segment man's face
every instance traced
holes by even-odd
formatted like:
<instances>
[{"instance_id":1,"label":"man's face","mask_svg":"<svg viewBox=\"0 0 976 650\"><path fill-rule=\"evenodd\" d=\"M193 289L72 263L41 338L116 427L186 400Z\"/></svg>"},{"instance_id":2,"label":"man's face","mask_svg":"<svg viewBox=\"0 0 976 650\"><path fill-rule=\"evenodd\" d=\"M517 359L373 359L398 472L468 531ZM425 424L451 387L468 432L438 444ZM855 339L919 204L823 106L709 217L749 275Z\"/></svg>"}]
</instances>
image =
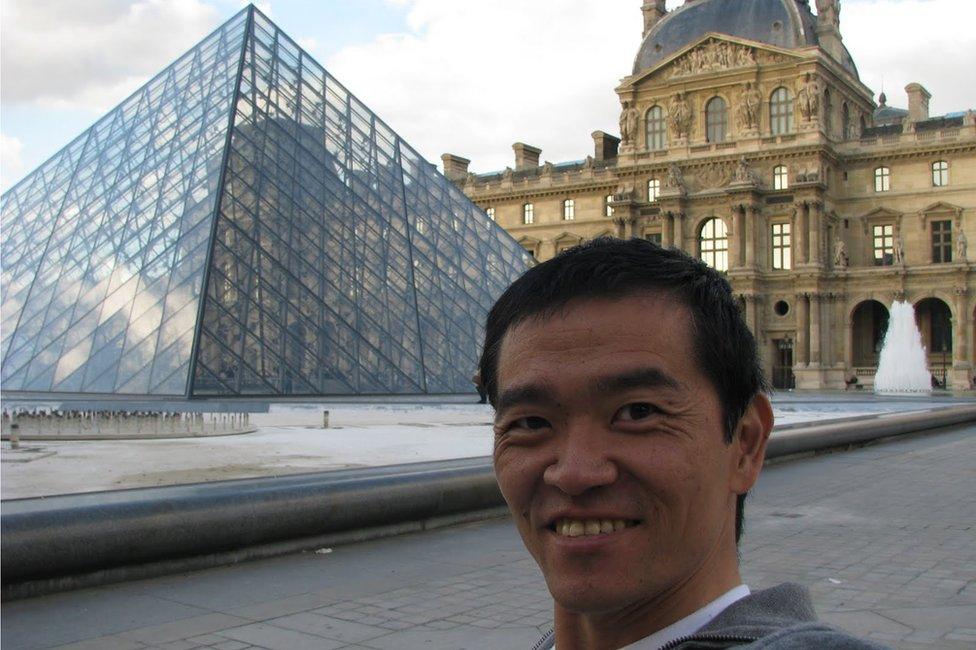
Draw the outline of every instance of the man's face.
<instances>
[{"instance_id":1,"label":"man's face","mask_svg":"<svg viewBox=\"0 0 976 650\"><path fill-rule=\"evenodd\" d=\"M649 295L613 300L580 300L544 320L530 319L509 330L502 341L497 370L498 394L494 456L497 478L527 548L539 564L555 600L567 610L584 613L610 612L662 598L735 558L734 525L735 494L729 484L737 462L724 439L722 411L716 391L699 368L693 354L690 310L667 296Z\"/></svg>"}]
</instances>

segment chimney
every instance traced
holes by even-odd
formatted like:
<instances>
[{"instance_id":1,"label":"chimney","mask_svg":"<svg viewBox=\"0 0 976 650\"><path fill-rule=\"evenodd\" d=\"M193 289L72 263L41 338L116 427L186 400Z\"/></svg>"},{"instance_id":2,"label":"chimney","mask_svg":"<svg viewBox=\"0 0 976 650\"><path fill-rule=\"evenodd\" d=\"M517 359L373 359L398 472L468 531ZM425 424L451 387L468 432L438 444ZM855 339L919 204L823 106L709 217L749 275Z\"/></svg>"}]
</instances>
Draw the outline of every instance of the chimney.
<instances>
[{"instance_id":1,"label":"chimney","mask_svg":"<svg viewBox=\"0 0 976 650\"><path fill-rule=\"evenodd\" d=\"M931 95L924 87L914 82L907 85L905 89L908 96L909 108L909 120L913 122L923 121L929 119L929 102Z\"/></svg>"},{"instance_id":2,"label":"chimney","mask_svg":"<svg viewBox=\"0 0 976 650\"><path fill-rule=\"evenodd\" d=\"M652 28L667 12L665 6L665 0L644 0L641 10L643 15L643 20L644 28L642 37L646 37Z\"/></svg>"},{"instance_id":3,"label":"chimney","mask_svg":"<svg viewBox=\"0 0 976 650\"><path fill-rule=\"evenodd\" d=\"M513 148L515 155L516 171L520 171L537 168L539 165L539 161L541 153L541 149L522 143L514 143Z\"/></svg>"},{"instance_id":4,"label":"chimney","mask_svg":"<svg viewBox=\"0 0 976 650\"><path fill-rule=\"evenodd\" d=\"M597 161L603 161L613 159L617 157L620 139L602 131L596 131L591 134L594 141L594 159Z\"/></svg>"},{"instance_id":5,"label":"chimney","mask_svg":"<svg viewBox=\"0 0 976 650\"><path fill-rule=\"evenodd\" d=\"M470 160L448 153L444 153L441 157L445 176L450 180L455 181L463 181L467 175Z\"/></svg>"}]
</instances>

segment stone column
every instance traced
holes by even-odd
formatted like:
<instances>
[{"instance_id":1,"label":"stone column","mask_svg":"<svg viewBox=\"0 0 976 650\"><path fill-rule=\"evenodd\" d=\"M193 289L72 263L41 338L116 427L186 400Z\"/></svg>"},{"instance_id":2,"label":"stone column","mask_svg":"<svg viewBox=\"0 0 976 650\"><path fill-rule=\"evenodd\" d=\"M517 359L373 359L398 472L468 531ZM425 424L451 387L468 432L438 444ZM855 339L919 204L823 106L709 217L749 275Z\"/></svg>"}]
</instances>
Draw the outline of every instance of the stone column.
<instances>
[{"instance_id":1,"label":"stone column","mask_svg":"<svg viewBox=\"0 0 976 650\"><path fill-rule=\"evenodd\" d=\"M751 205L746 208L744 233L745 241L745 263L748 268L757 268L755 244L757 230L756 225L760 221L761 213L761 208L756 205Z\"/></svg>"},{"instance_id":2,"label":"stone column","mask_svg":"<svg viewBox=\"0 0 976 650\"><path fill-rule=\"evenodd\" d=\"M732 205L731 212L730 254L730 269L742 268L743 263L743 248L742 244L743 236L743 211L741 205Z\"/></svg>"},{"instance_id":3,"label":"stone column","mask_svg":"<svg viewBox=\"0 0 976 650\"><path fill-rule=\"evenodd\" d=\"M798 266L807 263L807 243L808 237L806 229L806 206L802 203L798 203L794 205L791 229L793 236L795 261Z\"/></svg>"},{"instance_id":4,"label":"stone column","mask_svg":"<svg viewBox=\"0 0 976 650\"><path fill-rule=\"evenodd\" d=\"M821 354L822 350L821 321L823 301L824 296L820 294L810 294L809 298L810 302L809 309L809 363L813 366L822 366L823 359Z\"/></svg>"},{"instance_id":5,"label":"stone column","mask_svg":"<svg viewBox=\"0 0 976 650\"><path fill-rule=\"evenodd\" d=\"M807 294L796 294L796 357L795 361L797 366L806 367L809 363L809 309L807 301Z\"/></svg>"},{"instance_id":6,"label":"stone column","mask_svg":"<svg viewBox=\"0 0 976 650\"><path fill-rule=\"evenodd\" d=\"M818 265L823 263L821 256L821 244L822 212L823 204L819 202L813 202L808 205L808 228L805 232L809 234L809 248L808 259L809 263Z\"/></svg>"},{"instance_id":7,"label":"stone column","mask_svg":"<svg viewBox=\"0 0 976 650\"><path fill-rule=\"evenodd\" d=\"M662 246L666 248L674 246L673 227L673 222L674 220L670 213L661 213L660 218L662 233Z\"/></svg>"}]
</instances>

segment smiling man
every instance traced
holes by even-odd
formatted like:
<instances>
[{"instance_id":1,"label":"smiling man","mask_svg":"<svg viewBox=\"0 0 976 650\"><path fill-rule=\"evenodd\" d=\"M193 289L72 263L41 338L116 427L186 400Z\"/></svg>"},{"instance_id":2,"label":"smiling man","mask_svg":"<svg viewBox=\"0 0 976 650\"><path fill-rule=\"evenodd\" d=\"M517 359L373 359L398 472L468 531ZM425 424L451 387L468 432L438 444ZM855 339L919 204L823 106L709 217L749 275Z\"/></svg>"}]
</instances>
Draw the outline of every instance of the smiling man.
<instances>
[{"instance_id":1,"label":"smiling man","mask_svg":"<svg viewBox=\"0 0 976 650\"><path fill-rule=\"evenodd\" d=\"M540 567L555 601L555 627L536 647L563 650L633 648L876 648L816 621L808 595L800 586L786 585L752 593L740 578L737 553L745 496L760 474L773 417L755 344L724 278L701 262L644 241L600 239L567 252L530 270L507 290L489 313L480 373L496 411L494 461L497 478L524 543Z\"/></svg>"}]
</instances>

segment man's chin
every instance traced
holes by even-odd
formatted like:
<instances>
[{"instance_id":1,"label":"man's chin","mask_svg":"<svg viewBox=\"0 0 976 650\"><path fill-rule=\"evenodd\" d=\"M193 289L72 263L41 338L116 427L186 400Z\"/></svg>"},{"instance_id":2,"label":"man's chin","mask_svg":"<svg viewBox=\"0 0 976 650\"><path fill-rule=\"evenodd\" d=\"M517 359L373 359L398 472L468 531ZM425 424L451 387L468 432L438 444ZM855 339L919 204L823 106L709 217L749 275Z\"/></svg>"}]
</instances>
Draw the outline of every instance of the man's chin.
<instances>
[{"instance_id":1,"label":"man's chin","mask_svg":"<svg viewBox=\"0 0 976 650\"><path fill-rule=\"evenodd\" d=\"M641 595L632 592L623 585L617 584L595 584L590 580L582 584L567 584L561 581L558 585L549 584L549 588L554 600L559 607L566 611L578 614L598 614L618 611L628 608L641 599Z\"/></svg>"}]
</instances>

